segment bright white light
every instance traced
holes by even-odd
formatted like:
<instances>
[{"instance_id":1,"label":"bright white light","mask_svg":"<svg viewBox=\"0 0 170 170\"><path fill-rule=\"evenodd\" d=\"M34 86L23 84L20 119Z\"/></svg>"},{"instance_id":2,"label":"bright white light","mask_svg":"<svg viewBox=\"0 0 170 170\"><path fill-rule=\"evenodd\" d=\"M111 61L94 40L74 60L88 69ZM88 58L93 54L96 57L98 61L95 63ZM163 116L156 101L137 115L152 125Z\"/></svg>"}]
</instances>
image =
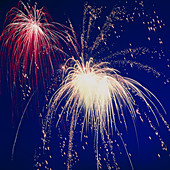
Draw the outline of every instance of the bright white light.
<instances>
[{"instance_id":1,"label":"bright white light","mask_svg":"<svg viewBox=\"0 0 170 170\"><path fill-rule=\"evenodd\" d=\"M83 108L85 112L84 119L84 123L82 127L82 133L85 122L86 122L88 126L90 121L92 126L97 128L103 134L103 129L107 129L109 131L110 128L113 129L113 127L117 128L117 123L122 119L126 128L127 128L124 112L127 108L133 121L136 117L135 104L135 100L133 96L138 96L145 103L148 108L153 114L157 122L158 122L155 114L153 108L158 111L157 107L153 103L150 98L150 96L154 97L159 103L161 105L157 98L147 89L140 84L136 81L132 79L120 76L117 70L110 68L106 66L108 63L93 64L93 59L91 58L85 65L83 60L81 60L81 64L78 60L70 59L66 62L65 69L65 73L66 75L60 88L56 92L53 96L50 102L50 108L48 112L50 114L56 109L56 105L59 105L64 98L66 101L62 114L65 110L67 114L75 114L75 126L80 112ZM75 65L71 67L66 66L70 60L74 60Z\"/></svg>"}]
</instances>

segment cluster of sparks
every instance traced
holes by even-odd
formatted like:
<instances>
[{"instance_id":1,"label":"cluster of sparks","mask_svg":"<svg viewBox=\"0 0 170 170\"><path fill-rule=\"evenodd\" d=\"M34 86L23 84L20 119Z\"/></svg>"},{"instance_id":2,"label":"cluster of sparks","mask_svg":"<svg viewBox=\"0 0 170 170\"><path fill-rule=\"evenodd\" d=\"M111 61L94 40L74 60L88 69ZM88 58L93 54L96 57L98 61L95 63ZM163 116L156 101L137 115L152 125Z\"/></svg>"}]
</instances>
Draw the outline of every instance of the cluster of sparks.
<instances>
[{"instance_id":1,"label":"cluster of sparks","mask_svg":"<svg viewBox=\"0 0 170 170\"><path fill-rule=\"evenodd\" d=\"M22 88L27 84L25 78L29 79L29 87L34 85L38 88L40 79L45 90L46 86L46 82L54 72L55 68L59 60L66 61L63 67L64 76L59 87L52 96L46 108L47 114L44 116L42 128L43 138L43 149L47 148L46 147L53 120L57 114L58 116L56 126L59 127L59 123L63 117L69 120L68 144L67 165L68 170L72 168L72 164L73 140L75 131L80 120L83 117L81 125L81 139L84 135L84 131L90 129L94 132L94 136L97 165L97 169L101 168L99 149L99 135L104 143L107 139L111 151L114 150L111 143L114 133L118 134L122 142L133 170L133 165L125 144L119 129L121 123L127 131L128 125L126 119L130 116L132 120L136 135L137 133L135 121L138 115L143 122L143 120L136 103L136 98L140 99L154 118L158 126L160 124L156 115L159 115L169 130L169 125L159 111L166 113L165 109L155 95L141 84L133 79L121 76L117 70L108 66L111 65L109 60L122 54L124 52L110 54L106 58L107 62L95 62L91 57L102 54L102 50L97 52L98 47L103 43L107 46L107 39L106 35L110 30L110 28L114 28L113 21L116 17L116 11L119 17L123 20L119 15L123 10L116 8L111 12L102 28L98 27L100 33L92 44L88 45L91 29L94 23L101 11L101 8L91 10L91 6L87 5L84 12L83 25L83 31L81 37L81 51L77 46L77 38L70 21L70 28L57 23L53 23L51 18L47 11L43 8L37 10L37 3L32 8L21 1L19 3L25 9L13 8L8 12L5 23L9 20L10 22L4 29L0 38L2 41L1 54L8 57L2 59L2 63L7 62L7 71L11 85L11 89L14 89L18 81L22 82ZM68 46L72 46L69 50L76 54L79 59L73 57L66 60L65 55L69 55L63 49ZM138 65L138 67L144 67L134 61L122 60L124 61L114 61L113 64L125 62L131 66ZM124 51L130 53L132 58L138 51L131 48ZM145 112L143 115L148 121L152 129L156 131L149 118ZM87 32L85 27L87 14L90 14L89 23L87 27ZM17 132L15 143L18 133L25 112L24 110ZM146 65L146 68L150 71L158 73L153 69ZM113 156L115 168L119 169L114 156ZM64 42L65 46L63 48L60 41ZM147 51L145 47L139 50ZM68 33L71 29L72 35ZM110 164L107 169L111 169ZM131 21L135 20L132 16ZM148 31L152 30L150 26ZM56 57L56 51L59 57ZM165 145L162 139L160 141ZM118 39L121 37L116 35ZM160 38L158 42L162 42ZM154 101L159 105L158 107ZM128 23L130 21L126 19ZM94 51L97 51L94 55Z\"/></svg>"},{"instance_id":2,"label":"cluster of sparks","mask_svg":"<svg viewBox=\"0 0 170 170\"><path fill-rule=\"evenodd\" d=\"M65 60L60 56L64 55L60 41L65 42L65 38L66 34L64 31L65 27L61 24L52 22L52 20L49 14L45 8L37 9L37 4L31 7L29 4L25 5L22 1L19 1L19 8L13 7L7 14L5 23L7 23L0 37L2 41L1 51L2 55L2 64L7 62L7 75L11 84L11 89L14 89L16 85L18 80L22 83L22 86L26 86L28 82L31 88L36 88L40 83L45 89L49 78L54 72L54 63ZM56 57L56 51L59 57Z\"/></svg>"},{"instance_id":3,"label":"cluster of sparks","mask_svg":"<svg viewBox=\"0 0 170 170\"><path fill-rule=\"evenodd\" d=\"M93 64L93 59L89 58L91 59L84 64L83 58L80 63L78 60L70 59L76 63L71 66L67 68L67 65L64 66L66 75L62 83L60 88L56 91L51 100L49 104L49 108L47 117L52 117L49 119L52 119L54 112L57 112L58 105L63 101L61 100L66 100L64 107L58 121L59 121L61 117L63 112L66 112L68 118L71 114L70 139L71 144L74 132L73 131L76 126L80 114L83 109L84 111L84 120L82 124L82 128L81 133L83 134L84 127L88 128L89 124L95 133L95 137L97 154L97 164L98 162L98 134L99 132L103 139L105 135L119 131L117 127L117 123L121 121L122 116L124 124L127 130L127 126L124 113L126 107L129 112L133 120L135 127L136 112L135 107L135 100L133 96L134 94L144 101L149 110L153 113L158 124L157 118L153 110L152 106L159 112L157 108L150 98L154 97L162 107L165 112L163 107L159 101L151 92L136 81L132 79L125 77L120 76L115 69L104 66L108 63L102 62L98 64ZM68 151L69 153L67 168L69 169L70 165L72 147L69 145ZM65 63L69 62L69 60Z\"/></svg>"}]
</instances>

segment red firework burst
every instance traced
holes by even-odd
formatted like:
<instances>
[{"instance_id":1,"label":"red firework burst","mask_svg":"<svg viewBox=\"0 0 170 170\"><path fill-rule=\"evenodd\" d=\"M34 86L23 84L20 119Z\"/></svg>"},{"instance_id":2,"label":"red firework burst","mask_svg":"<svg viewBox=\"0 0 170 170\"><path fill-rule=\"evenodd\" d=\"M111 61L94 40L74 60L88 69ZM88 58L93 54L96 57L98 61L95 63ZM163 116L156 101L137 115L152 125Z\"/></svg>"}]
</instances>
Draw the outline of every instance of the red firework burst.
<instances>
[{"instance_id":1,"label":"red firework burst","mask_svg":"<svg viewBox=\"0 0 170 170\"><path fill-rule=\"evenodd\" d=\"M49 75L54 73L54 67L53 63L63 60L61 56L62 55L64 56L62 49L61 41L67 44L66 40L67 32L64 31L66 27L62 25L57 23L53 23L51 18L49 14L45 8L37 9L37 5L36 2L32 8L29 4L25 5L22 1L19 1L18 8L14 7L8 12L6 17L5 24L7 24L4 29L0 37L0 40L2 40L1 52L2 56L1 69L5 62L7 65L7 77L9 77L10 85L13 90L18 80L22 83L23 87L29 82L29 87L33 87L36 85L43 83L44 88L45 88L49 78ZM57 55L61 57L56 57L55 54L57 50Z\"/></svg>"}]
</instances>

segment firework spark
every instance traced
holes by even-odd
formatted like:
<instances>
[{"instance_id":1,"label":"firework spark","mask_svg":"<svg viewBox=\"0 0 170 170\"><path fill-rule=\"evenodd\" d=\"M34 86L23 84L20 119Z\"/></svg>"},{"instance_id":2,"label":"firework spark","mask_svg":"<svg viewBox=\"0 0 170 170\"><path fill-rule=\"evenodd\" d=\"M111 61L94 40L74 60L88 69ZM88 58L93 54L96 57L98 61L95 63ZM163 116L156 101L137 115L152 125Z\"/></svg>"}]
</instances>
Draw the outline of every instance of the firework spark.
<instances>
[{"instance_id":1,"label":"firework spark","mask_svg":"<svg viewBox=\"0 0 170 170\"><path fill-rule=\"evenodd\" d=\"M7 76L9 76L9 80L11 83L11 90L16 86L18 80L23 83L24 87L28 82L31 89L33 85L39 86L37 85L42 81L44 88L45 88L51 74L54 74L54 62L58 62L59 60L63 60L61 56L64 52L62 51L62 47L59 40L65 42L65 35L64 28L67 28L62 25L57 23L53 23L51 18L49 14L45 8L37 9L37 4L31 7L29 4L25 5L22 1L19 1L19 8L13 7L7 14L6 18L5 23L9 23L4 29L0 37L2 41L2 45L1 50L2 56L8 56L2 58L2 65L7 62ZM57 51L60 57L55 57L55 51Z\"/></svg>"}]
</instances>

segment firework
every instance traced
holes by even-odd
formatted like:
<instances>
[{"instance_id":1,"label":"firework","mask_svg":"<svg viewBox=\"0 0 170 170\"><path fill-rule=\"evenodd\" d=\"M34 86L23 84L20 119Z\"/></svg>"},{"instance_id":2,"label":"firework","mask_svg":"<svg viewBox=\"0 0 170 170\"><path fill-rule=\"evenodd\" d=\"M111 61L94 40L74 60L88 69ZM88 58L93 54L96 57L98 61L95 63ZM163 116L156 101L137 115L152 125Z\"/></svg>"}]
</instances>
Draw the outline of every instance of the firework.
<instances>
[{"instance_id":1,"label":"firework","mask_svg":"<svg viewBox=\"0 0 170 170\"><path fill-rule=\"evenodd\" d=\"M64 31L64 26L58 23L53 23L51 18L47 10L43 7L40 9L37 8L37 4L31 7L29 4L25 5L22 1L19 1L19 8L14 7L8 12L6 17L5 24L8 23L4 29L0 37L2 41L1 54L2 52L2 66L7 62L7 76L9 76L9 80L11 83L11 90L15 87L18 81L25 87L26 83L31 89L35 84L37 88L37 86L41 84L45 88L49 81L50 76L54 74L54 62L57 63L64 60L61 55L65 56L62 50L62 46L58 40L65 42L65 37L66 33ZM57 58L56 56L55 52L59 53Z\"/></svg>"},{"instance_id":2,"label":"firework","mask_svg":"<svg viewBox=\"0 0 170 170\"><path fill-rule=\"evenodd\" d=\"M74 132L73 131L73 127L76 127L77 122L80 114L83 109L84 119L82 126L82 133L83 135L84 126L88 128L89 124L95 131L96 150L98 150L98 132L102 137L106 134L110 134L110 131L114 132L118 132L117 124L119 124L122 119L127 130L127 126L124 112L126 107L134 123L136 117L135 100L133 96L137 96L145 103L148 108L153 114L158 124L158 121L154 111L155 110L159 112L157 108L153 102L152 103L151 97L155 98L162 107L162 105L158 100L151 92L136 81L132 79L125 77L120 76L117 70L110 68L105 65L109 63L102 62L98 64L93 64L93 60L92 58L84 64L83 57L81 61L71 59L75 63L73 66L67 67L68 60L65 66L65 73L66 75L60 87L53 96L49 104L50 108L48 112L48 116L52 119L53 115L57 110L58 106L64 100L66 101L64 107L60 116L61 117L64 112L67 113L67 117L72 116L70 131L70 137L68 159L68 170L70 165L71 155L72 146L71 145ZM98 161L98 154L97 156L97 163Z\"/></svg>"},{"instance_id":3,"label":"firework","mask_svg":"<svg viewBox=\"0 0 170 170\"><path fill-rule=\"evenodd\" d=\"M36 2L34 6L26 5L21 1L19 2L18 8L14 7L7 13L5 23L5 27L0 37L1 42L2 40L1 53L1 70L2 70L1 74L5 72L10 85L11 95L13 103L13 111L19 111L23 109L22 106L17 107L21 101L18 97L22 97L23 101L27 101L26 106L24 110L17 130L12 152L12 157L13 157L15 145L20 127L21 123L27 107L30 100L34 95L35 93L38 94L38 87L41 87L41 92L46 90L46 88L50 81L50 79L55 73L55 68L59 67L58 63L64 61L67 54L62 50L63 46L68 47L68 41L66 42L69 30L66 31L67 27L61 24L53 22L47 10L43 7L38 10ZM14 95L22 92L22 96L17 95L17 97Z\"/></svg>"}]
</instances>

